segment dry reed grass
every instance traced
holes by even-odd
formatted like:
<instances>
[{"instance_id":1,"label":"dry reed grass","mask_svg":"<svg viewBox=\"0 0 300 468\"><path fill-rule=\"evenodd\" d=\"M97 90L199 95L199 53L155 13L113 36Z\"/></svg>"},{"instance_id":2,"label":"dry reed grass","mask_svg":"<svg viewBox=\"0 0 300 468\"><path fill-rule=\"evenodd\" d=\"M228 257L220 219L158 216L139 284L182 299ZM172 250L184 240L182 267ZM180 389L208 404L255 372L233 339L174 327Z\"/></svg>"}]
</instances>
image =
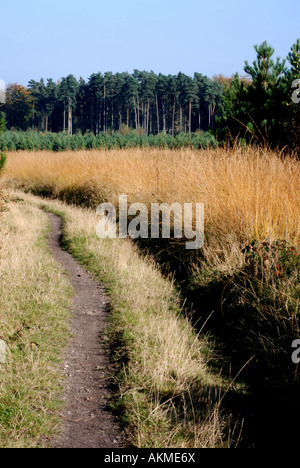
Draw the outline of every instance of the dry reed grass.
<instances>
[{"instance_id":1,"label":"dry reed grass","mask_svg":"<svg viewBox=\"0 0 300 468\"><path fill-rule=\"evenodd\" d=\"M63 196L73 191L78 194L80 188L89 191L91 197L105 198L116 203L119 194L127 194L130 202L139 202L148 204L159 201L184 203L191 202L205 203L205 218L207 233L223 241L235 235L238 239L248 240L254 238L283 238L294 244L299 243L300 230L299 226L300 180L299 162L291 158L282 158L278 153L267 150L237 147L233 150L222 149L194 151L190 150L167 150L135 149L131 150L52 153L48 152L31 153L27 152L13 153L9 154L6 172L6 179L38 191L49 190L54 195Z\"/></svg>"}]
</instances>

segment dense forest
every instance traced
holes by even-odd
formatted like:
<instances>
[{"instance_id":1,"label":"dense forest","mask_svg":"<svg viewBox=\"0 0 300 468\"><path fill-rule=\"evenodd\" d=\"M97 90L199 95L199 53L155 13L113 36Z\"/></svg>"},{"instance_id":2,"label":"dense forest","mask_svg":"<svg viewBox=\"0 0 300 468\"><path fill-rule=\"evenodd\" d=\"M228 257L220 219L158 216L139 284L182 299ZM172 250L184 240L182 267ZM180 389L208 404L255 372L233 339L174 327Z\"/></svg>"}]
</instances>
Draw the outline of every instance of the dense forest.
<instances>
[{"instance_id":1,"label":"dense forest","mask_svg":"<svg viewBox=\"0 0 300 468\"><path fill-rule=\"evenodd\" d=\"M196 72L192 78L180 72L176 75L166 75L136 70L132 73L93 73L86 82L82 77L78 81L72 74L56 82L52 79L36 81L31 80L26 87L16 83L7 85L6 102L0 106L0 129L47 132L65 132L71 135L93 133L96 137L101 133L127 132L130 128L140 135L156 135L163 134L172 136L205 132L209 131L220 141L240 139L244 141L255 141L259 143L282 147L287 146L293 149L299 147L300 127L300 107L298 103L298 84L295 80L300 79L300 39L292 47L286 59L274 58L274 49L266 42L254 47L258 56L251 66L246 60L244 67L245 77L236 74L229 78L220 75L210 78Z\"/></svg>"}]
</instances>

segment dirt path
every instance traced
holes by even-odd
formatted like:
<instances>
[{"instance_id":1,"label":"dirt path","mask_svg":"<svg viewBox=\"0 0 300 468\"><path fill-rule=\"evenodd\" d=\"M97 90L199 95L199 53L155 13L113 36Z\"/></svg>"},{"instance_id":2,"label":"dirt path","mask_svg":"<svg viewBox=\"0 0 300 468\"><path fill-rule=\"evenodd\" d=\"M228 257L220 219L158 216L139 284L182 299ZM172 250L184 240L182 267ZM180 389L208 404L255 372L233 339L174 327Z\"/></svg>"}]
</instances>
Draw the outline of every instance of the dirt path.
<instances>
[{"instance_id":1,"label":"dirt path","mask_svg":"<svg viewBox=\"0 0 300 468\"><path fill-rule=\"evenodd\" d=\"M66 376L65 387L65 396L66 404L63 416L63 428L61 436L50 446L54 448L120 448L124 442L123 434L108 407L108 401L111 390L111 384L109 378L109 363L101 342L103 331L106 325L108 300L104 293L103 287L89 276L70 254L62 250L60 245L61 229L61 219L55 215L49 214L52 229L49 238L49 245L56 260L61 263L68 273L70 281L76 293L73 305L72 338L66 351L64 370Z\"/></svg>"}]
</instances>

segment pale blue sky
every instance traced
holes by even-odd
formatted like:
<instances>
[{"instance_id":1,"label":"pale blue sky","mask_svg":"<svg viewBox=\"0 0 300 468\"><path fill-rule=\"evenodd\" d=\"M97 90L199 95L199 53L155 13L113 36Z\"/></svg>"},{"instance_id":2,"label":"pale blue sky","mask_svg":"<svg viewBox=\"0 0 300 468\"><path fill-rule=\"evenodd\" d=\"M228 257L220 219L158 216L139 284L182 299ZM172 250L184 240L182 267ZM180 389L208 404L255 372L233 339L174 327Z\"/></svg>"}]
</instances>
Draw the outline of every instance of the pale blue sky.
<instances>
[{"instance_id":1,"label":"pale blue sky","mask_svg":"<svg viewBox=\"0 0 300 468\"><path fill-rule=\"evenodd\" d=\"M87 79L93 72L131 72L135 69L153 71L157 73L176 74L180 71L191 76L196 72L212 76L219 73L229 76L236 72L243 73L244 60L252 62L255 57L253 46L267 40L275 49L275 56L286 57L292 45L300 35L300 0L294 0L142 0L11 0L0 5L0 78L8 82L17 82L27 86L29 79L52 78L56 80L69 74Z\"/></svg>"}]
</instances>

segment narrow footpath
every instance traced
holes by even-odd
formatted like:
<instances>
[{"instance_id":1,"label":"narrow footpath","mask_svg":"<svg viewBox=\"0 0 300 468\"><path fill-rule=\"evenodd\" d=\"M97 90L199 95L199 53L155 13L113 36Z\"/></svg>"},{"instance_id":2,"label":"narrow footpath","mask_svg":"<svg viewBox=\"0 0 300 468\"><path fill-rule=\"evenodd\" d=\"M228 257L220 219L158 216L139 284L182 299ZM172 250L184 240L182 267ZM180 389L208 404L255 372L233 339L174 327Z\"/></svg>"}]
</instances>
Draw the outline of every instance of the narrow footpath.
<instances>
[{"instance_id":1,"label":"narrow footpath","mask_svg":"<svg viewBox=\"0 0 300 468\"><path fill-rule=\"evenodd\" d=\"M110 368L103 344L103 333L107 320L107 309L109 301L105 295L102 285L97 282L74 260L72 256L61 248L60 242L61 234L61 219L56 215L48 214L51 224L51 232L49 236L49 245L54 257L65 269L75 292L72 313L71 339L66 351L64 362L64 371L65 375L64 386L65 409L62 415L63 423L62 432L58 439L49 444L53 448L120 448L124 443L124 436L109 407L109 401L111 393Z\"/></svg>"}]
</instances>

